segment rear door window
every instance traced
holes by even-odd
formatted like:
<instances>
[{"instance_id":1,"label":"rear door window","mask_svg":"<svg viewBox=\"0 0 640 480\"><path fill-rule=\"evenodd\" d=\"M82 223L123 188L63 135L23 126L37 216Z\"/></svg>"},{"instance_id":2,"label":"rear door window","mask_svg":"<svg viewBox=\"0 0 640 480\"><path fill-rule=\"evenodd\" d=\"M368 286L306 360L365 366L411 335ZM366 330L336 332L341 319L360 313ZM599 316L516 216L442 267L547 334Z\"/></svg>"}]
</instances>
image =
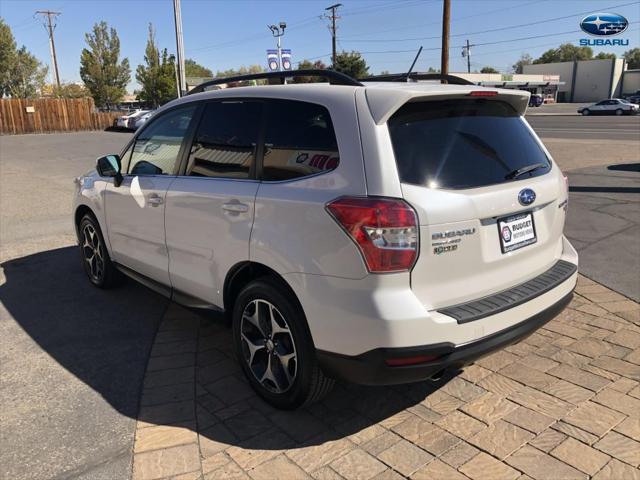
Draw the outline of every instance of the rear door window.
<instances>
[{"instance_id":1,"label":"rear door window","mask_svg":"<svg viewBox=\"0 0 640 480\"><path fill-rule=\"evenodd\" d=\"M399 175L402 182L427 186L431 188L448 188L453 189L472 188L496 184L513 180L516 170L532 165L539 165L536 169L515 178L520 179L542 175L550 171L551 165L544 151L512 107L505 102L482 99L452 100L408 103L392 116L388 123Z\"/></svg>"},{"instance_id":2,"label":"rear door window","mask_svg":"<svg viewBox=\"0 0 640 480\"><path fill-rule=\"evenodd\" d=\"M206 104L201 120L192 143L186 172L187 176L245 179L251 178L256 152L261 119L262 103L253 101L219 101Z\"/></svg>"},{"instance_id":3,"label":"rear door window","mask_svg":"<svg viewBox=\"0 0 640 480\"><path fill-rule=\"evenodd\" d=\"M336 138L331 118L327 109L320 105L306 102L283 100L268 100L266 104L268 109L265 136L265 145L262 174L262 179L268 181L278 181L294 179L335 169L339 163L339 156Z\"/></svg>"}]
</instances>

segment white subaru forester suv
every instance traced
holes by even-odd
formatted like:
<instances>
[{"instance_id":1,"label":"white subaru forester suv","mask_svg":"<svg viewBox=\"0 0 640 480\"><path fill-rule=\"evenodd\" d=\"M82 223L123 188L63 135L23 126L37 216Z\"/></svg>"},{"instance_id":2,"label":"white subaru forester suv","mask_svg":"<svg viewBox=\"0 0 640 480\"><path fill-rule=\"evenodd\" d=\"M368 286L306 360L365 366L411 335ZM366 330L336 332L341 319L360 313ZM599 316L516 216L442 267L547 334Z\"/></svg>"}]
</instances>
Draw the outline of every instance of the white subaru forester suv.
<instances>
[{"instance_id":1,"label":"white subaru forester suv","mask_svg":"<svg viewBox=\"0 0 640 480\"><path fill-rule=\"evenodd\" d=\"M112 287L122 272L185 306L223 310L231 322L235 352L250 384L268 403L287 410L321 399L337 378L368 385L400 384L439 377L445 370L458 369L493 351L523 339L558 314L570 301L577 279L578 255L563 234L568 198L567 180L524 118L529 92L482 88L448 77L450 85L430 81L360 82L335 72L323 73L332 83L252 86L198 92L164 105L119 154L98 158L96 170L76 179L74 220L85 270L94 286Z\"/></svg>"}]
</instances>

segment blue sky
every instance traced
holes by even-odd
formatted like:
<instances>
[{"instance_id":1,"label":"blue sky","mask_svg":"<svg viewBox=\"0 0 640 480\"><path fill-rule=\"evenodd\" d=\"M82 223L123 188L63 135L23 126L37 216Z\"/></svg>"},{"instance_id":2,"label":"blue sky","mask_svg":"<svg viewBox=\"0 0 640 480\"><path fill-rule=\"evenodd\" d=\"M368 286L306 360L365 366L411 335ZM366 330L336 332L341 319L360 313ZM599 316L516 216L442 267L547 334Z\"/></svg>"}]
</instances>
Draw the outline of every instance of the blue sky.
<instances>
[{"instance_id":1,"label":"blue sky","mask_svg":"<svg viewBox=\"0 0 640 480\"><path fill-rule=\"evenodd\" d=\"M629 47L603 47L604 51L620 54L626 50L640 45L640 1L620 0L452 0L451 16L450 71L466 71L466 64L459 47L468 39L479 46L472 48L472 71L488 65L506 73L523 52L527 52L535 58L544 51L565 42L575 43L586 35L579 31L579 21L590 12L611 11L624 15L632 25L619 38L629 38ZM185 55L216 71L252 64L266 65L266 50L276 45L266 24L286 21L288 25L282 47L292 49L294 62L307 58L320 58L329 64L331 48L328 20L321 17L333 0L301 0L295 1L265 0L182 0ZM55 35L61 78L65 81L79 81L79 55L85 45L84 36L95 22L103 20L117 29L121 42L121 54L129 59L132 69L131 91L136 86L133 71L143 59L149 21L156 27L159 46L175 51L172 0L0 0L0 14L11 27L19 45L23 44L43 62L50 63L47 35L39 20L32 18L36 10L48 9L63 12L58 19ZM442 0L341 0L338 40L339 49L363 51L372 73L378 73L382 70L402 71L407 70L420 44L425 48L415 70L425 70L430 66L439 67Z\"/></svg>"}]
</instances>

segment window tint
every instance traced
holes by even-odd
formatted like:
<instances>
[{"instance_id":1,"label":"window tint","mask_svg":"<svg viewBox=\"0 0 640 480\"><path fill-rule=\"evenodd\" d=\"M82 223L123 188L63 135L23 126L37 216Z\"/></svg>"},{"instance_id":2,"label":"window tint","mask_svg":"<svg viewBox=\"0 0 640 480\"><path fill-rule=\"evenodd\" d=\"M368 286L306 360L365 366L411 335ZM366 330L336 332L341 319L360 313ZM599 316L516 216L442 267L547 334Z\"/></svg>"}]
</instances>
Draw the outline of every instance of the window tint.
<instances>
[{"instance_id":1,"label":"window tint","mask_svg":"<svg viewBox=\"0 0 640 480\"><path fill-rule=\"evenodd\" d=\"M263 179L272 181L293 179L321 172L335 169L340 161L335 134L329 113L326 108L319 105L303 102L280 100L273 100L268 102L267 124L265 135L265 148L263 164Z\"/></svg>"},{"instance_id":2,"label":"window tint","mask_svg":"<svg viewBox=\"0 0 640 480\"><path fill-rule=\"evenodd\" d=\"M400 178L404 182L438 188L470 188L484 186L508 181L515 170L525 166L542 163L542 167L524 175L520 179L541 175L549 171L550 163L544 152L511 106L504 102L481 99L457 100L408 103L392 116L388 124Z\"/></svg>"},{"instance_id":3,"label":"window tint","mask_svg":"<svg viewBox=\"0 0 640 480\"><path fill-rule=\"evenodd\" d=\"M158 118L146 128L142 132L136 139L131 157L129 173L133 175L172 175L176 173L179 153L181 145L196 108L195 104L166 113Z\"/></svg>"},{"instance_id":4,"label":"window tint","mask_svg":"<svg viewBox=\"0 0 640 480\"><path fill-rule=\"evenodd\" d=\"M250 173L254 160L260 124L262 104L258 102L250 102L234 101L232 102L213 102L206 105L191 148L186 175L191 176L234 178L246 179L250 177Z\"/></svg>"}]
</instances>

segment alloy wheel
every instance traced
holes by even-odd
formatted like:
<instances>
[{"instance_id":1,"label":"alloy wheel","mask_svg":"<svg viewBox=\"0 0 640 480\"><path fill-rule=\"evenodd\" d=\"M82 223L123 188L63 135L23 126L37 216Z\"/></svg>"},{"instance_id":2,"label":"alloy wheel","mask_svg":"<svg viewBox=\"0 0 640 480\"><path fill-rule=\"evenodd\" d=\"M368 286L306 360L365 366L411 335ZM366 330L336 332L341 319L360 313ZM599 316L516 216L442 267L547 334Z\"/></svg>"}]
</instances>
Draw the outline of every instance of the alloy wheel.
<instances>
[{"instance_id":1,"label":"alloy wheel","mask_svg":"<svg viewBox=\"0 0 640 480\"><path fill-rule=\"evenodd\" d=\"M294 340L290 329L284 317L272 303L263 299L255 299L246 305L242 315L240 330L242 354L245 361L256 380L269 391L278 394L283 393L291 388L295 380L297 372L297 356Z\"/></svg>"},{"instance_id":2,"label":"alloy wheel","mask_svg":"<svg viewBox=\"0 0 640 480\"><path fill-rule=\"evenodd\" d=\"M104 275L104 269L105 265L104 258L104 248L97 232L94 226L90 224L86 224L83 229L83 242L82 247L83 257L87 265L89 276L95 281L100 281Z\"/></svg>"}]
</instances>

